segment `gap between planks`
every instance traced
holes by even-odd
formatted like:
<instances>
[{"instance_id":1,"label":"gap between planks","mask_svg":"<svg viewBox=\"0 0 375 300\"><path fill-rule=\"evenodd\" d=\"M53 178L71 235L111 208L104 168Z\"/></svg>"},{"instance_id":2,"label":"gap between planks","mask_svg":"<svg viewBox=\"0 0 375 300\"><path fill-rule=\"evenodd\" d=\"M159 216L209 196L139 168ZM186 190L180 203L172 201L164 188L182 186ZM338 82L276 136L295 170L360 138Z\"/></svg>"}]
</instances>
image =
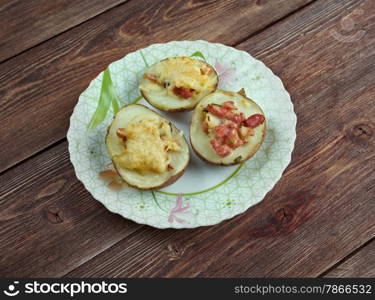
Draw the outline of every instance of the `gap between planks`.
<instances>
[{"instance_id":1,"label":"gap between planks","mask_svg":"<svg viewBox=\"0 0 375 300\"><path fill-rule=\"evenodd\" d=\"M78 24L63 31L24 50L11 57L8 58L0 62L0 65L5 62L18 56L29 50L34 48L44 43L61 35L66 32L71 30L103 14L120 6L124 5L136 0L125 0L125 1L94 16L85 20ZM274 21L260 29L245 37L233 43L231 46L235 47L240 44L252 37L256 35L274 25L288 18L292 15L298 11L302 10L316 2L318 0L311 0L311 1L303 5L297 9L290 12L284 16ZM20 160L16 163L3 170L0 171L0 176L12 169L20 165L30 159L39 155L45 151L54 147L58 145L66 140L66 136L62 138L55 141L46 147L38 151L31 154L31 155Z\"/></svg>"},{"instance_id":2,"label":"gap between planks","mask_svg":"<svg viewBox=\"0 0 375 300\"><path fill-rule=\"evenodd\" d=\"M320 277L325 275L328 272L342 264L342 263L346 261L351 257L357 253L372 241L374 240L374 237L371 237L370 240L367 241L362 244L355 249L350 252L350 253L346 255L331 267L321 273L322 274L316 275ZM144 227L140 227L132 234L135 235ZM74 270L72 270L68 272L63 276L69 276L70 273L74 272ZM110 248L114 247L117 244L113 244ZM293 173L293 169L289 171ZM339 139L341 139L340 135L338 138ZM98 255L100 254L99 252Z\"/></svg>"},{"instance_id":3,"label":"gap between planks","mask_svg":"<svg viewBox=\"0 0 375 300\"><path fill-rule=\"evenodd\" d=\"M324 277L331 272L339 267L346 262L351 258L354 256L367 246L374 241L375 241L375 237L373 237L368 240L368 241L364 243L356 249L350 253L342 259L338 261L338 262L334 264L326 270L324 271L318 276L316 277Z\"/></svg>"},{"instance_id":4,"label":"gap between planks","mask_svg":"<svg viewBox=\"0 0 375 300\"><path fill-rule=\"evenodd\" d=\"M322 273L322 274L318 276L322 276L345 261L364 247L374 239L371 239L345 257L330 268ZM65 141L66 139L67 138L62 138L64 139L59 140L45 148L37 152L25 159L20 161L16 164L9 168L12 168L21 164L26 160L30 159L30 158L38 155L42 152L46 151L48 149L52 148ZM297 11L303 8L302 6L302 8L290 13L277 21L271 24L249 36L244 39L244 41L269 27L270 27L293 14ZM135 234L144 227L144 225L135 230L131 235ZM314 2L310 2L304 6L305 7L309 5ZM116 243L109 247L109 248L113 247ZM241 43L241 41L237 43L236 44L236 45L240 43ZM101 252L100 252L96 255L99 255ZM107 250L103 250L102 252L103 252ZM67 273L68 275L71 271ZM3 171L6 172L7 170ZM121 5L123 4L118 4Z\"/></svg>"}]
</instances>

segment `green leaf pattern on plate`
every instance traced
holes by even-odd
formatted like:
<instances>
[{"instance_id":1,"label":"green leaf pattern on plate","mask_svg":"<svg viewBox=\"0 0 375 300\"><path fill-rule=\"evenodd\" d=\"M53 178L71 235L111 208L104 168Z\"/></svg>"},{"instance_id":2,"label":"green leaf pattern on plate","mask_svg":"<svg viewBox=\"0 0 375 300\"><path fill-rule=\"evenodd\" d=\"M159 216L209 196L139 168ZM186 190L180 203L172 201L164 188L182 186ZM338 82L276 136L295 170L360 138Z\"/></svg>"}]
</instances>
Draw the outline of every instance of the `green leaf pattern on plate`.
<instances>
[{"instance_id":1,"label":"green leaf pattern on plate","mask_svg":"<svg viewBox=\"0 0 375 300\"><path fill-rule=\"evenodd\" d=\"M92 129L102 122L103 122L107 115L109 108L112 102L113 113L117 113L119 110L119 99L116 92L112 81L110 72L108 67L103 73L103 77L101 86L100 95L97 107L87 127Z\"/></svg>"},{"instance_id":2,"label":"green leaf pattern on plate","mask_svg":"<svg viewBox=\"0 0 375 300\"><path fill-rule=\"evenodd\" d=\"M198 51L195 52L189 56L192 57L198 57L204 60L205 62L206 60L206 59L202 52Z\"/></svg>"}]
</instances>

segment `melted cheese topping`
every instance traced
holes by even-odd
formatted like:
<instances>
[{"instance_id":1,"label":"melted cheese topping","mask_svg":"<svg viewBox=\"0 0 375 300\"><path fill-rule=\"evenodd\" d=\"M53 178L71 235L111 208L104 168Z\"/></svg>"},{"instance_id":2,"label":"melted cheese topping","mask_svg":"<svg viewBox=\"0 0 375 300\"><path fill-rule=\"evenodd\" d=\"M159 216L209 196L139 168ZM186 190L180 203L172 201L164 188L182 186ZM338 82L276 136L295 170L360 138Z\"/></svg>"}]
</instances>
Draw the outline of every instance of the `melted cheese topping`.
<instances>
[{"instance_id":1,"label":"melted cheese topping","mask_svg":"<svg viewBox=\"0 0 375 300\"><path fill-rule=\"evenodd\" d=\"M124 142L125 150L120 154L114 157L121 167L131 170L141 172L149 171L157 173L162 173L167 171L170 160L168 153L170 151L179 151L181 150L180 146L172 136L171 127L166 121L155 119L147 118L137 122L133 122L128 124L124 131L126 138Z\"/></svg>"},{"instance_id":2,"label":"melted cheese topping","mask_svg":"<svg viewBox=\"0 0 375 300\"><path fill-rule=\"evenodd\" d=\"M204 90L209 89L212 84L212 76L209 75L213 72L207 65L200 61L187 57L181 57L177 58L170 58L160 62L159 64L155 65L155 69L151 71L160 81L164 83L168 83L166 86L168 90L173 90L174 87L192 89L197 93L199 93Z\"/></svg>"}]
</instances>

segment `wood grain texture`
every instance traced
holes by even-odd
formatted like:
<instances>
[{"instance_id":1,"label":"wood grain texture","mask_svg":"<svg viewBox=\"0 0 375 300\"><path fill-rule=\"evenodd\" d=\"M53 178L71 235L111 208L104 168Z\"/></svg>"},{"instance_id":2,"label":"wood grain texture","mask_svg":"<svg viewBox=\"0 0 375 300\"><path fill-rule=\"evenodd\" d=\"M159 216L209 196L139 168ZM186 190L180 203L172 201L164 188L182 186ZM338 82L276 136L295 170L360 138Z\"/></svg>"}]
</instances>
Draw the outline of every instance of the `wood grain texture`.
<instances>
[{"instance_id":1,"label":"wood grain texture","mask_svg":"<svg viewBox=\"0 0 375 300\"><path fill-rule=\"evenodd\" d=\"M338 1L319 1L243 43L238 46L265 62L282 78L292 96L298 117L297 140L292 162L281 180L263 201L243 214L216 226L191 230L160 230L135 224L109 212L96 202L77 180L69 161L66 141L0 175L0 276L116 276L211 277L318 276L363 244L375 236L374 175L374 108L371 104L375 90L373 86L375 51L373 46L375 37L372 1ZM341 27L342 19L348 16L357 22L355 30L365 30L365 36L355 43L340 43L331 36L331 29L346 34ZM364 10L360 18L353 14L354 9Z\"/></svg>"},{"instance_id":2,"label":"wood grain texture","mask_svg":"<svg viewBox=\"0 0 375 300\"><path fill-rule=\"evenodd\" d=\"M69 161L67 142L64 142L38 156L32 158L1 176L0 189L0 277L56 277L64 274L133 232L141 226L116 215L108 212L99 202L95 201L76 178L74 171Z\"/></svg>"},{"instance_id":3,"label":"wood grain texture","mask_svg":"<svg viewBox=\"0 0 375 300\"><path fill-rule=\"evenodd\" d=\"M83 276L184 277L262 277L266 276L283 277L311 277L318 276L375 236L375 176L373 171L375 164L375 108L372 104L375 91L372 81L375 75L375 39L373 1L337 1L319 1L238 46L265 62L282 78L292 96L298 117L296 146L291 164L282 178L264 200L243 214L216 226L191 230L174 230L162 231L147 227L139 228L136 233L124 239L67 275L68 277ZM350 18L356 21L356 30L362 30L366 33L360 40L350 43L339 42L332 35L334 31L347 34L341 27L343 18ZM354 9L362 10L361 18L355 18Z\"/></svg>"},{"instance_id":4,"label":"wood grain texture","mask_svg":"<svg viewBox=\"0 0 375 300\"><path fill-rule=\"evenodd\" d=\"M375 278L375 240L373 239L358 251L346 259L339 265L334 268L324 275L324 277L344 277L351 278L349 277L371 278Z\"/></svg>"},{"instance_id":5,"label":"wood grain texture","mask_svg":"<svg viewBox=\"0 0 375 300\"><path fill-rule=\"evenodd\" d=\"M40 43L87 20L113 7L126 1L127 0L82 0L78 1L70 0L56 0L52 1L38 0L27 1L19 0L14 0L0 3L0 62L16 55L23 51Z\"/></svg>"},{"instance_id":6,"label":"wood grain texture","mask_svg":"<svg viewBox=\"0 0 375 300\"><path fill-rule=\"evenodd\" d=\"M91 80L111 62L120 58L130 52L153 43L189 39L204 39L233 45L255 32L311 1L312 0L240 1L191 1L160 0L156 1L130 1L98 16L5 62L0 65L0 103L1 107L0 118L5 126L0 126L0 135L2 139L2 146L8 150L0 157L0 172L63 138L67 132L70 116L80 94L87 86Z\"/></svg>"}]
</instances>

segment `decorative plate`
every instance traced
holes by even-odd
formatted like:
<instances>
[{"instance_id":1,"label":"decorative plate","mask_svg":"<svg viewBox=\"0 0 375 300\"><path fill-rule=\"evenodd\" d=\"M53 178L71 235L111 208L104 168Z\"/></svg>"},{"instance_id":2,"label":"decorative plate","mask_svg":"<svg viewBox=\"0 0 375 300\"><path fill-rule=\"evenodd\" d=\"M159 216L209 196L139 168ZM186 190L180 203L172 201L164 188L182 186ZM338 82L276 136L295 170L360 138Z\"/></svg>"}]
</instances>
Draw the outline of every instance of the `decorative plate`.
<instances>
[{"instance_id":1,"label":"decorative plate","mask_svg":"<svg viewBox=\"0 0 375 300\"><path fill-rule=\"evenodd\" d=\"M94 129L87 129L90 120L96 109L100 95L103 73L99 74L80 96L70 120L70 127L67 135L71 160L78 178L89 192L109 210L133 221L159 228L191 228L216 224L243 212L263 199L265 195L277 182L290 161L296 135L296 117L290 97L279 78L261 62L245 52L220 44L203 41L174 41L163 44L155 44L127 55L123 58L109 65L110 74L121 106L136 101L149 107L147 102L139 96L138 82L143 74L145 67L167 57L180 56L189 56L197 52L202 53L209 64L213 65L219 74L219 88L236 92L244 87L247 95L261 106L267 119L267 130L266 137L259 151L248 161L238 166L229 167L211 166L202 161L191 151L191 161L185 174L175 183L158 191L141 191L128 187L118 191L110 189L107 182L100 179L98 173L109 168L110 162L104 142L106 130L112 119L113 114L112 107L103 122ZM192 113L163 113L152 107L151 108L172 120L176 126L183 130L188 141L188 127Z\"/></svg>"}]
</instances>

